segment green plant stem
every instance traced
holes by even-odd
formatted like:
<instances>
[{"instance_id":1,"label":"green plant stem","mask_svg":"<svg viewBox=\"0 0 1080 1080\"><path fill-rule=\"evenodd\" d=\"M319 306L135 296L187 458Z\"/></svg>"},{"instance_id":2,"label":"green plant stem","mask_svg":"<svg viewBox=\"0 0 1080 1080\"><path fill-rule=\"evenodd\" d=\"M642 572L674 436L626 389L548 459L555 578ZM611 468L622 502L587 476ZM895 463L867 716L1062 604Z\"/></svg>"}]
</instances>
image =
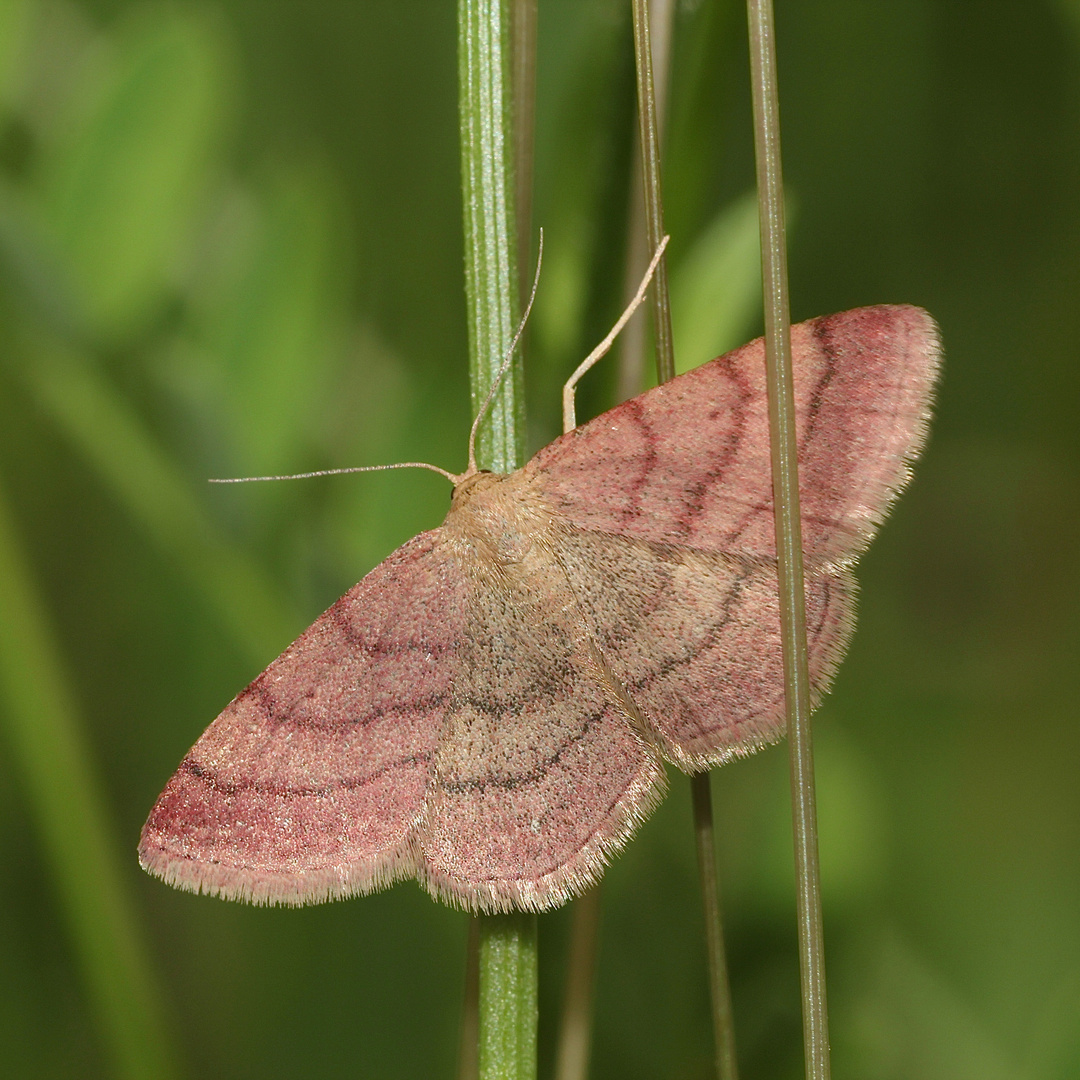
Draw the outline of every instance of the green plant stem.
<instances>
[{"instance_id":1,"label":"green plant stem","mask_svg":"<svg viewBox=\"0 0 1080 1080\"><path fill-rule=\"evenodd\" d=\"M706 934L717 1069L719 1080L735 1080L737 1073L731 999L724 948L720 910L709 777L705 774L691 778ZM653 77L650 20L647 0L633 0L633 14L639 107L639 123L647 229L650 251L654 251L664 235L660 158L660 128ZM658 382L668 381L676 374L665 256L658 265L653 287L653 322Z\"/></svg>"},{"instance_id":2,"label":"green plant stem","mask_svg":"<svg viewBox=\"0 0 1080 1080\"><path fill-rule=\"evenodd\" d=\"M513 336L521 308L517 265L516 168L515 109L513 99L513 14L511 0L459 0L459 109L464 215L465 271L471 401L474 414L479 409L502 363ZM499 389L477 436L477 458L482 467L506 473L524 464L524 410L521 349Z\"/></svg>"},{"instance_id":3,"label":"green plant stem","mask_svg":"<svg viewBox=\"0 0 1080 1080\"><path fill-rule=\"evenodd\" d=\"M105 805L61 656L0 492L0 694L5 704L0 716L6 749L21 779L49 863L57 872L57 889L89 993L118 1076L134 1080L166 1080L178 1072L166 1034L157 990L124 880Z\"/></svg>"},{"instance_id":4,"label":"green plant stem","mask_svg":"<svg viewBox=\"0 0 1080 1080\"><path fill-rule=\"evenodd\" d=\"M519 182L526 183L516 159L522 148L516 134L520 124L531 125L513 94L529 65L514 65L514 48L525 17L509 0L459 0L459 106L464 214L465 266L470 384L474 412L482 404L512 340L521 307L517 257ZM479 915L479 1075L482 1080L534 1080L536 1073L537 988L537 922L535 914ZM477 442L477 461L484 468L507 473L524 463L524 413L520 348L481 428Z\"/></svg>"},{"instance_id":5,"label":"green plant stem","mask_svg":"<svg viewBox=\"0 0 1080 1080\"><path fill-rule=\"evenodd\" d=\"M761 228L767 376L783 652L791 774L806 1071L810 1080L829 1080L830 1066L812 747L809 724L810 710L794 395L791 358L784 213L772 0L748 0L756 159Z\"/></svg>"},{"instance_id":6,"label":"green plant stem","mask_svg":"<svg viewBox=\"0 0 1080 1080\"><path fill-rule=\"evenodd\" d=\"M537 919L534 913L514 912L510 914L481 916L479 922L480 945L479 954L479 1075L482 1080L535 1080L537 1073Z\"/></svg>"}]
</instances>

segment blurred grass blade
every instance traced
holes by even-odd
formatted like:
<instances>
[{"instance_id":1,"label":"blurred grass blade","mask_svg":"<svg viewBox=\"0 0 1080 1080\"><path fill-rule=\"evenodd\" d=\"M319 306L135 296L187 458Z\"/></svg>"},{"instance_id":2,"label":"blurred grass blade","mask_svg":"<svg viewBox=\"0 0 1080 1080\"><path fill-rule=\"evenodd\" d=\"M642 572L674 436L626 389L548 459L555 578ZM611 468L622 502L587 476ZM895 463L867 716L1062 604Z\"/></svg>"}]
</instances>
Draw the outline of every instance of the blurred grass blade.
<instances>
[{"instance_id":1,"label":"blurred grass blade","mask_svg":"<svg viewBox=\"0 0 1080 1080\"><path fill-rule=\"evenodd\" d=\"M67 677L44 610L15 537L4 496L0 490L0 717L12 760L19 773L53 873L93 1007L119 1076L133 1080L166 1080L178 1073L166 1038L159 997L127 892L117 853L109 837L114 832L83 735Z\"/></svg>"},{"instance_id":2,"label":"blurred grass blade","mask_svg":"<svg viewBox=\"0 0 1080 1080\"><path fill-rule=\"evenodd\" d=\"M109 341L124 338L155 312L176 275L190 234L191 217L211 178L210 165L224 119L226 68L222 45L211 21L183 9L155 6L139 11L120 34L117 52L103 53L84 65L65 118L39 164L42 216L64 254L95 332Z\"/></svg>"},{"instance_id":3,"label":"blurred grass blade","mask_svg":"<svg viewBox=\"0 0 1080 1080\"><path fill-rule=\"evenodd\" d=\"M257 568L218 537L217 528L190 489L187 482L158 447L123 400L90 365L59 349L40 343L22 369L36 397L83 454L132 517L143 526L162 551L171 556L251 660L261 666L288 643L298 627L273 584Z\"/></svg>"},{"instance_id":4,"label":"blurred grass blade","mask_svg":"<svg viewBox=\"0 0 1080 1080\"><path fill-rule=\"evenodd\" d=\"M673 336L676 347L676 369L680 374L743 343L760 310L761 300L760 241L756 193L748 193L722 208L705 228L673 273L671 290Z\"/></svg>"},{"instance_id":5,"label":"blurred grass blade","mask_svg":"<svg viewBox=\"0 0 1080 1080\"><path fill-rule=\"evenodd\" d=\"M71 278L65 255L43 225L26 193L0 179L0 264L7 286L20 306L23 314L37 320L62 339L80 342L89 340L92 336L83 304L82 292Z\"/></svg>"},{"instance_id":6,"label":"blurred grass blade","mask_svg":"<svg viewBox=\"0 0 1080 1080\"><path fill-rule=\"evenodd\" d=\"M538 116L536 166L537 172L535 220L544 226L546 241L542 284L533 309L529 379L539 402L556 399L566 376L607 330L622 307L618 281L612 277L611 264L620 258L625 229L630 137L636 120L633 111L632 64L628 59L629 8L582 4L575 7L559 33L548 37L540 87L548 83L548 108Z\"/></svg>"},{"instance_id":7,"label":"blurred grass blade","mask_svg":"<svg viewBox=\"0 0 1080 1080\"><path fill-rule=\"evenodd\" d=\"M274 168L257 204L239 196L226 202L214 233L227 257L209 251L200 276L191 282L191 341L177 346L169 359L169 380L218 431L222 442L235 448L227 467L233 475L291 472L319 418L319 407L325 400L332 359L343 335L340 315L346 278L340 242L344 213L333 177L315 165Z\"/></svg>"},{"instance_id":8,"label":"blurred grass blade","mask_svg":"<svg viewBox=\"0 0 1080 1080\"><path fill-rule=\"evenodd\" d=\"M480 949L479 918L474 915L469 917L466 951L466 966L463 993L463 1004L459 1037L459 1046L457 1080L477 1080L479 1069L479 1041Z\"/></svg>"},{"instance_id":9,"label":"blurred grass blade","mask_svg":"<svg viewBox=\"0 0 1080 1080\"><path fill-rule=\"evenodd\" d=\"M10 106L12 97L17 94L25 58L24 53L29 40L29 33L33 11L31 0L0 0L0 110L6 111Z\"/></svg>"}]
</instances>

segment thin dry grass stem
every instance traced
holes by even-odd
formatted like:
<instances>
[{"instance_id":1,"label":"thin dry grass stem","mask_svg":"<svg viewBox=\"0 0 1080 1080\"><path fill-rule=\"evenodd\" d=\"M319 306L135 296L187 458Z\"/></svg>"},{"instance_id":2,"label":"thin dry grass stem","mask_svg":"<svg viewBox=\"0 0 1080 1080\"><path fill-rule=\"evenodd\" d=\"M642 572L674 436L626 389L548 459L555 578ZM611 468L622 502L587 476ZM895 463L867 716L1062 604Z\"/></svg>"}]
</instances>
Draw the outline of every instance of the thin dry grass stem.
<instances>
[{"instance_id":1,"label":"thin dry grass stem","mask_svg":"<svg viewBox=\"0 0 1080 1080\"><path fill-rule=\"evenodd\" d=\"M783 650L790 754L806 1072L809 1080L829 1080L830 1062L812 748L809 723L811 700L808 669L794 396L792 375L774 25L771 0L748 0L751 68L765 310L766 357Z\"/></svg>"},{"instance_id":2,"label":"thin dry grass stem","mask_svg":"<svg viewBox=\"0 0 1080 1080\"><path fill-rule=\"evenodd\" d=\"M533 232L532 218L533 188L532 182L535 140L537 0L514 0L512 16L513 22L513 94L514 106L516 219L519 274L519 289L522 299L528 291L528 261Z\"/></svg>"},{"instance_id":3,"label":"thin dry grass stem","mask_svg":"<svg viewBox=\"0 0 1080 1080\"><path fill-rule=\"evenodd\" d=\"M627 230L628 245L624 272L623 297L628 302L649 260L649 248L643 180L641 141L639 133L635 138ZM652 70L658 140L662 149L666 124L672 35L676 5L674 0L650 0L649 12ZM642 312L631 319L622 336L619 351L616 397L620 402L636 395L643 390L648 325Z\"/></svg>"},{"instance_id":4,"label":"thin dry grass stem","mask_svg":"<svg viewBox=\"0 0 1080 1080\"><path fill-rule=\"evenodd\" d=\"M665 235L662 194L660 152L660 137L653 73L650 20L647 0L633 0L632 7L638 95L639 135L642 154L642 170L647 234L650 248L655 252ZM659 383L671 379L675 373L669 295L666 265L661 259L656 271L652 305L654 342Z\"/></svg>"},{"instance_id":5,"label":"thin dry grass stem","mask_svg":"<svg viewBox=\"0 0 1080 1080\"><path fill-rule=\"evenodd\" d=\"M470 916L469 921L458 1062L457 1080L477 1080L479 1067L478 1050L479 1018L479 925L477 916Z\"/></svg>"},{"instance_id":6,"label":"thin dry grass stem","mask_svg":"<svg viewBox=\"0 0 1080 1080\"><path fill-rule=\"evenodd\" d=\"M587 1080L591 1046L593 1000L597 963L602 890L602 884L598 884L574 901L563 1006L553 1080Z\"/></svg>"},{"instance_id":7,"label":"thin dry grass stem","mask_svg":"<svg viewBox=\"0 0 1080 1080\"><path fill-rule=\"evenodd\" d=\"M702 772L691 777L694 821L700 882L702 893L713 1019L717 1076L721 1080L737 1080L738 1073L732 1004L723 935L711 792L711 772Z\"/></svg>"},{"instance_id":8,"label":"thin dry grass stem","mask_svg":"<svg viewBox=\"0 0 1080 1080\"><path fill-rule=\"evenodd\" d=\"M698 820L697 828L699 857L707 847L708 859L699 865L703 888L703 900L718 1072L721 1080L735 1080L735 1056L731 1001L724 951L713 841L711 798L704 803L708 818ZM663 208L660 161L661 128L659 99L653 73L654 53L651 43L653 21L650 17L647 0L633 0L634 37L638 76L639 126L646 227L650 240L663 233ZM658 383L674 378L675 369L669 298L665 263L661 261L657 273L653 310L655 353ZM666 84L670 33L670 13L667 20L655 20L666 32L662 50L661 84ZM691 781L696 804L702 790L707 792L708 777Z\"/></svg>"}]
</instances>

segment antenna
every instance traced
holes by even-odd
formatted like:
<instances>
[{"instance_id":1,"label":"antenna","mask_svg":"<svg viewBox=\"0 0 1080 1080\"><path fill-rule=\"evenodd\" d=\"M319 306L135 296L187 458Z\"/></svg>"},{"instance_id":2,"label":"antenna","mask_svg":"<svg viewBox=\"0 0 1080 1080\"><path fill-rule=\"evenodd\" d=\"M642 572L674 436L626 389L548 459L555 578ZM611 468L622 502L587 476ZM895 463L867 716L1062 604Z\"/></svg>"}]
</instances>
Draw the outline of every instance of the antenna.
<instances>
[{"instance_id":1,"label":"antenna","mask_svg":"<svg viewBox=\"0 0 1080 1080\"><path fill-rule=\"evenodd\" d=\"M212 478L207 482L221 484L289 480L355 473L381 471L404 468L423 468L440 474L456 485L461 478L440 467L425 462L409 462L357 467L334 468L296 474L230 478Z\"/></svg>"},{"instance_id":2,"label":"antenna","mask_svg":"<svg viewBox=\"0 0 1080 1080\"><path fill-rule=\"evenodd\" d=\"M472 424L468 445L468 466L464 473L457 475L431 463L415 462L328 469L295 474L226 478L213 478L208 482L220 484L260 482L301 479L405 468L422 468L438 473L446 478L455 486L478 471L475 455L475 442L479 426L511 364L514 352L526 326L537 293L543 252L543 229L539 233L538 255L535 274L527 306L494 381Z\"/></svg>"}]
</instances>

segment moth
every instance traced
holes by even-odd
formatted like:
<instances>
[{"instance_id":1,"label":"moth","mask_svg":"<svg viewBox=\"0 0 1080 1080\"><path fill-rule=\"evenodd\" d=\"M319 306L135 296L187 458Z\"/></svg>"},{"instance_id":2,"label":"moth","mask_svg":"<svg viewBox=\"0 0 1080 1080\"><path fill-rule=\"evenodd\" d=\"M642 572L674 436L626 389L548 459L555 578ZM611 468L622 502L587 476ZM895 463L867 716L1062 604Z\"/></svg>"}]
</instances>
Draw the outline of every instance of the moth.
<instances>
[{"instance_id":1,"label":"moth","mask_svg":"<svg viewBox=\"0 0 1080 1080\"><path fill-rule=\"evenodd\" d=\"M784 699L763 343L760 339L626 402L553 441L512 475L469 469L456 478L446 521L403 545L340 599L226 707L186 756L148 817L138 850L143 867L178 888L264 904L304 904L361 894L413 877L436 898L475 912L551 909L587 888L664 796L665 760L692 774L751 752L783 734ZM852 567L900 490L924 441L940 354L937 329L926 312L911 306L874 306L820 318L792 327L811 682L815 703L827 688L852 633L855 586Z\"/></svg>"}]
</instances>

